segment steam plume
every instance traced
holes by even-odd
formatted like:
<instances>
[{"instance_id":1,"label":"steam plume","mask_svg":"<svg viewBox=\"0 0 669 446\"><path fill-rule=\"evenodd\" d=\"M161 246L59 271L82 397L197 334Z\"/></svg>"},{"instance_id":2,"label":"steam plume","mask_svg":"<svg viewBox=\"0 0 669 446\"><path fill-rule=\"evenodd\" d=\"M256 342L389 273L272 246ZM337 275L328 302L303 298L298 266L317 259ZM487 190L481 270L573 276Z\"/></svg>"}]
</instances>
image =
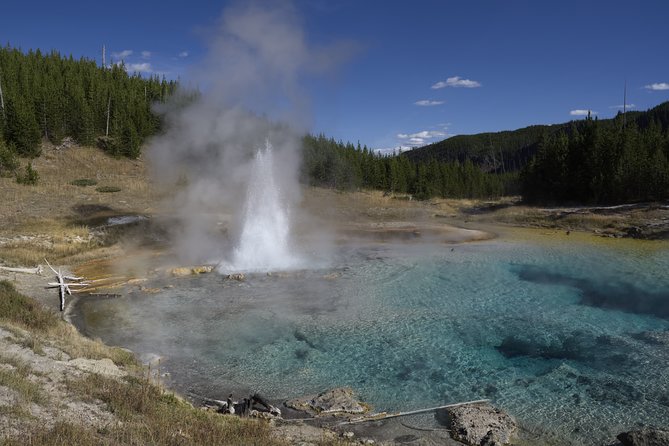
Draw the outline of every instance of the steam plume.
<instances>
[{"instance_id":1,"label":"steam plume","mask_svg":"<svg viewBox=\"0 0 669 446\"><path fill-rule=\"evenodd\" d=\"M295 204L301 199L298 178L301 137L308 126L308 102L300 84L304 77L327 67L323 51L314 51L307 44L298 15L290 5L262 8L254 4L233 6L225 11L213 36L208 55L193 77L201 87L202 95L196 100L180 107L178 99L165 110L166 132L150 141L149 154L157 179L171 187L182 179L182 187L173 199L180 223L175 239L177 251L182 254L182 261L209 261L223 257L230 261L241 238L250 236L243 227L245 220L254 219L245 203L251 183L269 181L273 190L281 192L275 198L283 209L287 218L295 218ZM258 151L264 147L267 139L272 145L271 168L260 174L251 170ZM216 229L225 228L226 238ZM259 224L274 224L269 220Z\"/></svg>"}]
</instances>

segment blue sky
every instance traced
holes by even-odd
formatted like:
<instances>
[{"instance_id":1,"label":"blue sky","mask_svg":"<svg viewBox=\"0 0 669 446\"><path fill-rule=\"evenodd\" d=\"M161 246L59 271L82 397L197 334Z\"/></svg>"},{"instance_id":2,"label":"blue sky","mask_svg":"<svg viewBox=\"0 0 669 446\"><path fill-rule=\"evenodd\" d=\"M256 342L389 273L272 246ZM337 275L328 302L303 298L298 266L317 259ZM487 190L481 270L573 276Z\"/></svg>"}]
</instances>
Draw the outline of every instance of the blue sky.
<instances>
[{"instance_id":1,"label":"blue sky","mask_svg":"<svg viewBox=\"0 0 669 446\"><path fill-rule=\"evenodd\" d=\"M628 103L640 111L669 100L669 60L667 48L669 40L669 1L432 1L352 1L298 0L294 3L311 45L327 45L346 41L357 50L328 75L304 84L311 101L312 131L380 149L424 144L453 135L513 129L539 123L556 123L579 118L579 111L593 110L602 118L613 116L623 101L623 84L627 81ZM146 73L155 73L188 81L191 71L206 54L208 37L228 2L200 1L116 1L108 3L78 0L57 2L4 0L0 13L0 42L23 48L56 49L65 54L100 59L102 45L106 44L108 56Z\"/></svg>"}]
</instances>

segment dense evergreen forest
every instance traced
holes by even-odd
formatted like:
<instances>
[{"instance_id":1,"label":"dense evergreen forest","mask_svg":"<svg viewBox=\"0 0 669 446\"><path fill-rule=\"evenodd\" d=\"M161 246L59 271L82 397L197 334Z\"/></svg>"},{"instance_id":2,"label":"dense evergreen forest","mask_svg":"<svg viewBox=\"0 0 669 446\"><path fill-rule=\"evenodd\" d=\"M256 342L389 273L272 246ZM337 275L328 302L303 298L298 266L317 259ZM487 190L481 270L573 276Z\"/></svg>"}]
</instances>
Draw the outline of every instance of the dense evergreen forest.
<instances>
[{"instance_id":1,"label":"dense evergreen forest","mask_svg":"<svg viewBox=\"0 0 669 446\"><path fill-rule=\"evenodd\" d=\"M419 199L426 199L431 197L478 198L489 198L518 193L517 173L495 174L485 172L468 159L463 162L438 161L434 158L424 161L413 161L403 156L383 156L375 153L367 148L339 142L321 135L317 137L310 136L304 137L303 180L314 185L343 189L371 188L395 193L410 194Z\"/></svg>"},{"instance_id":2,"label":"dense evergreen forest","mask_svg":"<svg viewBox=\"0 0 669 446\"><path fill-rule=\"evenodd\" d=\"M622 113L611 119L600 120L589 117L584 120L549 126L533 126L511 131L457 136L401 154L415 162L435 159L443 161L468 160L484 171L508 177L510 172L521 171L519 184L524 200L533 203L616 203L635 201L659 200L669 198L669 102L665 102L647 111ZM516 190L508 186L504 190Z\"/></svg>"},{"instance_id":3,"label":"dense evergreen forest","mask_svg":"<svg viewBox=\"0 0 669 446\"><path fill-rule=\"evenodd\" d=\"M571 203L615 203L667 199L669 195L669 102L640 115L627 124L620 115L615 120L599 121L590 117L582 121L574 122L554 134L544 134L539 141L536 155L521 173L523 198L530 202Z\"/></svg>"},{"instance_id":4,"label":"dense evergreen forest","mask_svg":"<svg viewBox=\"0 0 669 446\"><path fill-rule=\"evenodd\" d=\"M457 136L394 156L382 156L367 148L335 141L324 136L304 136L302 180L309 184L340 189L373 188L417 197L492 198L521 192L528 202L575 203L611 203L669 198L669 101L645 112L629 112L606 120L588 119L549 126L538 125L512 131ZM58 145L66 136L83 145L96 145L114 156L139 157L143 140L161 130L161 117L152 111L152 104L165 101L177 91L178 83L154 76L146 79L137 74L128 74L123 64L100 68L94 60L66 58L55 51L44 53L38 50L25 53L8 46L0 49L0 174L17 174L17 179L30 184L39 177L28 164L25 174L20 174L17 156L32 158L38 156L43 139Z\"/></svg>"},{"instance_id":5,"label":"dense evergreen forest","mask_svg":"<svg viewBox=\"0 0 669 446\"><path fill-rule=\"evenodd\" d=\"M414 161L426 161L432 159L443 161L461 161L470 160L485 171L490 172L507 172L520 170L532 157L536 151L538 142L542 135L556 132L567 124L558 124L553 126L537 125L511 131L492 132L469 135L458 135L420 148L406 152L402 155Z\"/></svg>"},{"instance_id":6,"label":"dense evergreen forest","mask_svg":"<svg viewBox=\"0 0 669 446\"><path fill-rule=\"evenodd\" d=\"M8 46L0 49L0 164L6 164L13 154L28 157L39 156L42 138L58 145L64 137L69 137L84 145L97 144L115 156L139 157L142 140L155 133L160 126L160 117L150 111L152 104L157 101L163 101L175 91L178 83L155 76L147 79L137 74L129 75L123 65L99 67L94 60L66 58L55 51L43 54L40 50L25 52Z\"/></svg>"}]
</instances>

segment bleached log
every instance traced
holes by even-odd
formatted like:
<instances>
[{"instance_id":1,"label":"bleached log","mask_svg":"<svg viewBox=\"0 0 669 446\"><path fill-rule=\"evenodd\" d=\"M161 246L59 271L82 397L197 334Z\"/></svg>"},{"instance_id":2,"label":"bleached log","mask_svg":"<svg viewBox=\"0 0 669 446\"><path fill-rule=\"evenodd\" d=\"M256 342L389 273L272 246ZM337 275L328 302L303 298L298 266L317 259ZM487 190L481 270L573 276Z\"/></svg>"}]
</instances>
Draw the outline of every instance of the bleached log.
<instances>
[{"instance_id":1,"label":"bleached log","mask_svg":"<svg viewBox=\"0 0 669 446\"><path fill-rule=\"evenodd\" d=\"M44 259L47 265L57 276L61 274L53 268L50 264L46 258Z\"/></svg>"},{"instance_id":2,"label":"bleached log","mask_svg":"<svg viewBox=\"0 0 669 446\"><path fill-rule=\"evenodd\" d=\"M477 400L464 402L445 405L423 409L413 410L413 411L389 413L384 412L375 414L371 414L366 416L339 423L339 425L345 425L376 421L419 414L437 411L437 410L462 406L480 404L489 402L491 400L485 399L481 400Z\"/></svg>"},{"instance_id":3,"label":"bleached log","mask_svg":"<svg viewBox=\"0 0 669 446\"><path fill-rule=\"evenodd\" d=\"M66 283L64 279L75 280L83 280L83 278L72 276L64 276L60 270L56 271L49 263L45 257L45 262L49 267L56 275L57 282L49 282L47 288L59 288L60 306L60 311L64 311L65 303L65 294L72 295L72 290L71 292L70 286L89 286L85 283Z\"/></svg>"},{"instance_id":4,"label":"bleached log","mask_svg":"<svg viewBox=\"0 0 669 446\"><path fill-rule=\"evenodd\" d=\"M31 268L9 267L4 267L0 266L0 270L9 272L13 272L30 274L34 274L41 275L43 271L43 269L41 265L40 265L35 268Z\"/></svg>"},{"instance_id":5,"label":"bleached log","mask_svg":"<svg viewBox=\"0 0 669 446\"><path fill-rule=\"evenodd\" d=\"M87 283L67 283L69 284L65 284L69 287L75 286L81 286L86 287L91 285ZM49 282L48 285L50 285L49 288L60 286L60 283L53 282Z\"/></svg>"},{"instance_id":6,"label":"bleached log","mask_svg":"<svg viewBox=\"0 0 669 446\"><path fill-rule=\"evenodd\" d=\"M3 118L6 119L6 114L4 102L4 98L2 88L2 81L0 76L0 107L2 110Z\"/></svg>"}]
</instances>

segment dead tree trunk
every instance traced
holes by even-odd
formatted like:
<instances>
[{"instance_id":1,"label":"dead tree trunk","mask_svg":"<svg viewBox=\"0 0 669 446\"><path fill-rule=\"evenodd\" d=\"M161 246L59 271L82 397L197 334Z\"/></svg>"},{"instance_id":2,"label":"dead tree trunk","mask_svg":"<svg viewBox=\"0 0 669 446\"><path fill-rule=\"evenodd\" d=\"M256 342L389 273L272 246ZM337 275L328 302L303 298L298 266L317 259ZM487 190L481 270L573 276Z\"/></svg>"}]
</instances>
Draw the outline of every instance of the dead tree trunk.
<instances>
[{"instance_id":1,"label":"dead tree trunk","mask_svg":"<svg viewBox=\"0 0 669 446\"><path fill-rule=\"evenodd\" d=\"M2 110L3 118L6 119L5 109L3 92L2 89L2 80L0 75L0 107Z\"/></svg>"},{"instance_id":2,"label":"dead tree trunk","mask_svg":"<svg viewBox=\"0 0 669 446\"><path fill-rule=\"evenodd\" d=\"M45 258L45 261L51 270L56 274L56 278L58 282L49 282L47 288L59 288L60 306L60 311L64 311L65 303L65 294L71 295L72 293L69 287L72 286L87 286L90 284L84 283L66 283L65 279L77 281L83 280L81 277L67 276L63 275L60 270L56 271L49 263Z\"/></svg>"},{"instance_id":3,"label":"dead tree trunk","mask_svg":"<svg viewBox=\"0 0 669 446\"><path fill-rule=\"evenodd\" d=\"M112 93L109 93L107 110L106 129L106 131L105 136L108 137L109 129L110 112L111 94Z\"/></svg>"}]
</instances>

